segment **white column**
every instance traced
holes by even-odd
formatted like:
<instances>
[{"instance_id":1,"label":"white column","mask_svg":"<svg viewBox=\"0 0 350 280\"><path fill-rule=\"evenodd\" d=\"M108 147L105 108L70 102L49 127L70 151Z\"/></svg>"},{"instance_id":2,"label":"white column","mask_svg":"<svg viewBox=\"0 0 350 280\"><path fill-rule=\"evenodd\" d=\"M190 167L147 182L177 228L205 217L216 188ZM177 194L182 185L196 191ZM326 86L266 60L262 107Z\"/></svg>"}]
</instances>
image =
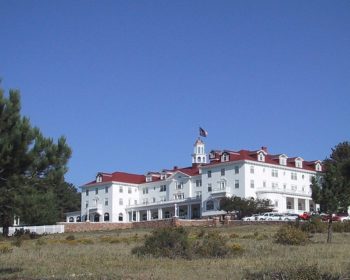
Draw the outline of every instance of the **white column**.
<instances>
[{"instance_id":1,"label":"white column","mask_svg":"<svg viewBox=\"0 0 350 280\"><path fill-rule=\"evenodd\" d=\"M176 203L174 206L174 217L178 217L178 207Z\"/></svg>"},{"instance_id":2,"label":"white column","mask_svg":"<svg viewBox=\"0 0 350 280\"><path fill-rule=\"evenodd\" d=\"M188 219L191 219L192 215L192 209L191 205L188 205L187 208L187 213Z\"/></svg>"},{"instance_id":3,"label":"white column","mask_svg":"<svg viewBox=\"0 0 350 280\"><path fill-rule=\"evenodd\" d=\"M305 199L305 211L308 212L310 211L310 200L309 199Z\"/></svg>"},{"instance_id":4,"label":"white column","mask_svg":"<svg viewBox=\"0 0 350 280\"><path fill-rule=\"evenodd\" d=\"M299 211L298 206L298 198L293 198L294 200L294 211Z\"/></svg>"},{"instance_id":5,"label":"white column","mask_svg":"<svg viewBox=\"0 0 350 280\"><path fill-rule=\"evenodd\" d=\"M151 220L151 210L147 210L147 221Z\"/></svg>"},{"instance_id":6,"label":"white column","mask_svg":"<svg viewBox=\"0 0 350 280\"><path fill-rule=\"evenodd\" d=\"M159 220L163 219L163 212L162 208L159 208L158 211L158 218Z\"/></svg>"},{"instance_id":7,"label":"white column","mask_svg":"<svg viewBox=\"0 0 350 280\"><path fill-rule=\"evenodd\" d=\"M139 222L140 222L140 211L136 211L136 221Z\"/></svg>"}]
</instances>

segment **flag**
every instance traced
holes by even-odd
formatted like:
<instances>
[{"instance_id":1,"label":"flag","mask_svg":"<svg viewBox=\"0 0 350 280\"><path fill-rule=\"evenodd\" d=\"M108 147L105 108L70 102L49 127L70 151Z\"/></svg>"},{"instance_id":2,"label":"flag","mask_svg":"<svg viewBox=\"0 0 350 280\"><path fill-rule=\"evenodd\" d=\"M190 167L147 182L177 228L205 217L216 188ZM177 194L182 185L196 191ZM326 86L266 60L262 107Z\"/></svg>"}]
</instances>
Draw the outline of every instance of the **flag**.
<instances>
[{"instance_id":1,"label":"flag","mask_svg":"<svg viewBox=\"0 0 350 280\"><path fill-rule=\"evenodd\" d=\"M203 137L207 137L208 133L207 131L200 127L199 128L199 135Z\"/></svg>"}]
</instances>

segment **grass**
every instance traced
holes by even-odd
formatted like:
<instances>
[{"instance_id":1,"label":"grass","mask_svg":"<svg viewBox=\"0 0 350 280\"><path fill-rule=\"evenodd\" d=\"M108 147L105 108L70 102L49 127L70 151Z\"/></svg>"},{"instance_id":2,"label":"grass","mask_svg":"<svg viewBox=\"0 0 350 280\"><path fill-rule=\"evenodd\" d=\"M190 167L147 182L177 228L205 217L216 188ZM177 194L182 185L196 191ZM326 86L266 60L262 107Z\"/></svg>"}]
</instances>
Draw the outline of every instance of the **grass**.
<instances>
[{"instance_id":1,"label":"grass","mask_svg":"<svg viewBox=\"0 0 350 280\"><path fill-rule=\"evenodd\" d=\"M220 234L227 236L232 244L242 249L242 253L230 258L216 259L196 259L192 260L143 257L143 259L131 254L131 249L142 244L145 236L150 234L151 230L141 229L83 233L74 233L74 239L68 238L71 234L48 235L36 240L24 240L19 248L11 244L11 240L1 240L0 248L11 247L12 251L4 249L4 253L0 253L0 279L244 279L248 272L256 272L278 270L308 265L317 265L321 271L336 274L344 274L350 271L349 259L350 245L350 233L335 233L333 244L325 244L326 234L314 234L310 243L304 246L287 246L274 243L273 237L279 227L263 225L245 225L228 228L219 228ZM191 236L202 234L200 228L191 228ZM218 229L205 228L206 231Z\"/></svg>"}]
</instances>

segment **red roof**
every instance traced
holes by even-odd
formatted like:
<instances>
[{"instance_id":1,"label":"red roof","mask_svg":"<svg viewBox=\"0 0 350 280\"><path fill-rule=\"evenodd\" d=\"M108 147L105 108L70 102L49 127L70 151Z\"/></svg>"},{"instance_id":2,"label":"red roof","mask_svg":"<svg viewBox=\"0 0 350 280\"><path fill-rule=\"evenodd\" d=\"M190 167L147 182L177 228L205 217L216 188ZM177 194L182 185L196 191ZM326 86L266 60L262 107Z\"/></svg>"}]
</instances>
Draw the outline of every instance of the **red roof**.
<instances>
[{"instance_id":1,"label":"red roof","mask_svg":"<svg viewBox=\"0 0 350 280\"><path fill-rule=\"evenodd\" d=\"M215 155L215 157L210 159L210 164L209 162L206 166L214 165L222 163L221 162L221 156L224 152L229 154L229 162L232 162L244 160L257 161L258 163L258 153L260 150L253 151L245 150L241 150L237 152L232 151L228 151L226 150L221 152L216 150L213 154ZM274 155L269 154L265 155L265 163L277 165L282 166L279 164L279 160L278 156L280 155ZM303 168L298 168L313 171L315 171L315 165L316 161L303 161ZM295 159L299 157L294 157L292 158L288 158L286 167L296 167L295 164Z\"/></svg>"}]
</instances>

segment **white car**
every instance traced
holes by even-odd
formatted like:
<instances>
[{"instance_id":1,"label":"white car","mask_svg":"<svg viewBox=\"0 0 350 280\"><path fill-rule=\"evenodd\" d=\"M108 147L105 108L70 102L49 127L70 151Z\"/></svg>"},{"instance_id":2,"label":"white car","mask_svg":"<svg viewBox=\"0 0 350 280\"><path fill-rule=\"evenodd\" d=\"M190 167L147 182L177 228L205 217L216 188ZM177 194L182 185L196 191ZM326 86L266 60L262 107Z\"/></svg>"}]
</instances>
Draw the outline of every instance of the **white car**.
<instances>
[{"instance_id":1,"label":"white car","mask_svg":"<svg viewBox=\"0 0 350 280\"><path fill-rule=\"evenodd\" d=\"M284 219L282 220L287 221L297 221L295 220L299 219L299 215L297 214L288 213L284 214Z\"/></svg>"},{"instance_id":2,"label":"white car","mask_svg":"<svg viewBox=\"0 0 350 280\"><path fill-rule=\"evenodd\" d=\"M258 216L258 220L263 221L283 221L285 220L285 216L279 213L269 212L268 213L264 213Z\"/></svg>"},{"instance_id":3,"label":"white car","mask_svg":"<svg viewBox=\"0 0 350 280\"><path fill-rule=\"evenodd\" d=\"M340 216L340 221L343 222L350 222L350 216L342 216L341 218Z\"/></svg>"},{"instance_id":4,"label":"white car","mask_svg":"<svg viewBox=\"0 0 350 280\"><path fill-rule=\"evenodd\" d=\"M249 216L242 218L242 221L257 221L258 219L259 214L258 216L258 214L254 214L251 216Z\"/></svg>"}]
</instances>

